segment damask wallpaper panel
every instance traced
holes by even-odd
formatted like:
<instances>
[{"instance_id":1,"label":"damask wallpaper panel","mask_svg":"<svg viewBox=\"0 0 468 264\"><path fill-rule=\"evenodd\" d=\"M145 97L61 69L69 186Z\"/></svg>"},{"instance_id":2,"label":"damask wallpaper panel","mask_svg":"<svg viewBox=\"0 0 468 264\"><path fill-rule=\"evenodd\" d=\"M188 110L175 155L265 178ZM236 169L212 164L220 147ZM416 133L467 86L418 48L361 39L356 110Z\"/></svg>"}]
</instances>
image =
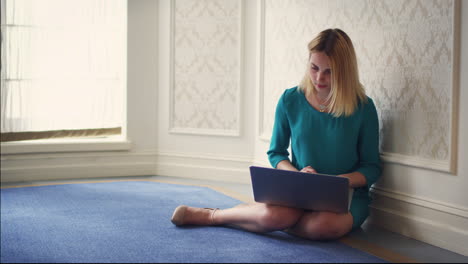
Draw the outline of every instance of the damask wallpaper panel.
<instances>
[{"instance_id":1,"label":"damask wallpaper panel","mask_svg":"<svg viewBox=\"0 0 468 264\"><path fill-rule=\"evenodd\" d=\"M379 114L381 151L383 160L445 171L453 171L456 149L454 128L456 124L456 96L458 89L456 82L457 71L456 54L457 37L456 32L458 25L457 18L458 0L357 0L353 1L339 0L322 1L298 0L264 0L261 8L264 30L263 84L261 88L260 108L261 118L260 139L269 140L274 120L274 113L277 101L284 90L295 86L299 83L306 70L308 42L321 31L328 28L341 28L352 38L357 53L361 83L365 86L367 94L374 100Z\"/></svg>"},{"instance_id":2,"label":"damask wallpaper panel","mask_svg":"<svg viewBox=\"0 0 468 264\"><path fill-rule=\"evenodd\" d=\"M170 127L170 132L177 133L185 133L234 136L239 135L240 123L240 114L242 33L242 0L176 0L171 2L172 6L172 34L173 40L171 46L172 71Z\"/></svg>"}]
</instances>

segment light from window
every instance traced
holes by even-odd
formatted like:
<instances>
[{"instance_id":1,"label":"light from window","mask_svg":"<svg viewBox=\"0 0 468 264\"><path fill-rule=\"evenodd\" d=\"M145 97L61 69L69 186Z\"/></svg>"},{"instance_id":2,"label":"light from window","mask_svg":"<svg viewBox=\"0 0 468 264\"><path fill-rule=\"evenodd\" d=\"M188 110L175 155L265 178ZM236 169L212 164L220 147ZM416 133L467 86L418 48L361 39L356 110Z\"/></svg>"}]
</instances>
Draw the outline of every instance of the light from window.
<instances>
[{"instance_id":1,"label":"light from window","mask_svg":"<svg viewBox=\"0 0 468 264\"><path fill-rule=\"evenodd\" d=\"M2 54L1 83L1 125L2 141L15 140L14 134L35 134L35 139L39 133L46 134L69 131L76 132L81 131L95 133L100 130L114 133L120 133L124 120L124 114L126 82L126 34L127 0L2 0L2 39L1 50ZM13 134L13 139L5 139Z\"/></svg>"}]
</instances>

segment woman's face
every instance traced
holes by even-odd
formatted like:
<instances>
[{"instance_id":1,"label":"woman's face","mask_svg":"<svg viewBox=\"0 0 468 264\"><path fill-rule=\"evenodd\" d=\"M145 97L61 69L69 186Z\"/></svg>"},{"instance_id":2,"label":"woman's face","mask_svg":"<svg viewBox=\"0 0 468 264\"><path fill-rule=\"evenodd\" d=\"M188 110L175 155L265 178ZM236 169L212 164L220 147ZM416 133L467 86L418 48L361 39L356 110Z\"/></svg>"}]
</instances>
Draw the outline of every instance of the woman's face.
<instances>
[{"instance_id":1,"label":"woman's face","mask_svg":"<svg viewBox=\"0 0 468 264\"><path fill-rule=\"evenodd\" d=\"M325 53L321 52L313 52L310 57L310 76L311 80L314 85L316 91L321 94L328 94L331 89L331 78L330 59Z\"/></svg>"}]
</instances>

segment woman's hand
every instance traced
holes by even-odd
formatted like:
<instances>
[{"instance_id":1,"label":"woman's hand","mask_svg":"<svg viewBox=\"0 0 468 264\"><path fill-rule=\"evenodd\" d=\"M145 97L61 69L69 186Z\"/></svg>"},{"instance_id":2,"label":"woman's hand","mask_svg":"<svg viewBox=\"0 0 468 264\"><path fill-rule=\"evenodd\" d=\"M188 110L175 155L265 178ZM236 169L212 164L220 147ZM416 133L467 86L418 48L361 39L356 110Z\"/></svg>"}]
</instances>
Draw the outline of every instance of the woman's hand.
<instances>
[{"instance_id":1,"label":"woman's hand","mask_svg":"<svg viewBox=\"0 0 468 264\"><path fill-rule=\"evenodd\" d=\"M294 171L298 171L298 169L293 166L289 160L284 160L280 161L277 165L276 169L287 170Z\"/></svg>"},{"instance_id":2,"label":"woman's hand","mask_svg":"<svg viewBox=\"0 0 468 264\"><path fill-rule=\"evenodd\" d=\"M367 181L365 177L362 173L356 171L356 172L345 174L337 175L343 177L347 177L349 180L349 184L351 188L353 188L362 187L367 185Z\"/></svg>"},{"instance_id":3,"label":"woman's hand","mask_svg":"<svg viewBox=\"0 0 468 264\"><path fill-rule=\"evenodd\" d=\"M303 168L300 172L313 173L317 173L317 171L313 168L311 166L307 166Z\"/></svg>"}]
</instances>

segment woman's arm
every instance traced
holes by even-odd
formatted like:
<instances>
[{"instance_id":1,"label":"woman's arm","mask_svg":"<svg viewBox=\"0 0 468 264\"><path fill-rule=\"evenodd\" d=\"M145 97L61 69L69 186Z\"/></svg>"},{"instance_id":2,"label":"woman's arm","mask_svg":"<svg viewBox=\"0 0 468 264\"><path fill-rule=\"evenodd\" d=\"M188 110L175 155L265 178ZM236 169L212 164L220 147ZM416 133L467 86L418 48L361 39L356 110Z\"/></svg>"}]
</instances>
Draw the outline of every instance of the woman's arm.
<instances>
[{"instance_id":1,"label":"woman's arm","mask_svg":"<svg viewBox=\"0 0 468 264\"><path fill-rule=\"evenodd\" d=\"M348 174L344 174L344 176L350 178L350 186L361 187L365 186L369 189L377 181L381 174L381 166L379 148L379 124L377 112L373 102L369 97L369 100L365 107L364 111L363 122L361 126L358 141L359 163L359 168L357 168L355 172Z\"/></svg>"},{"instance_id":2,"label":"woman's arm","mask_svg":"<svg viewBox=\"0 0 468 264\"><path fill-rule=\"evenodd\" d=\"M290 161L288 160L283 160L281 161L277 164L277 165L276 169L287 170L294 171L298 171L298 169L294 167Z\"/></svg>"},{"instance_id":3,"label":"woman's arm","mask_svg":"<svg viewBox=\"0 0 468 264\"><path fill-rule=\"evenodd\" d=\"M337 176L346 177L349 179L349 187L353 188L362 187L366 185L367 183L367 181L364 175L361 173L357 171L351 173L339 175Z\"/></svg>"},{"instance_id":4,"label":"woman's arm","mask_svg":"<svg viewBox=\"0 0 468 264\"><path fill-rule=\"evenodd\" d=\"M289 154L288 150L290 139L291 133L288 119L284 102L287 90L286 90L280 98L276 107L274 124L271 138L270 147L267 153L270 164L275 168L279 168L279 163L283 161L289 161ZM290 166L289 169L293 169Z\"/></svg>"}]
</instances>

